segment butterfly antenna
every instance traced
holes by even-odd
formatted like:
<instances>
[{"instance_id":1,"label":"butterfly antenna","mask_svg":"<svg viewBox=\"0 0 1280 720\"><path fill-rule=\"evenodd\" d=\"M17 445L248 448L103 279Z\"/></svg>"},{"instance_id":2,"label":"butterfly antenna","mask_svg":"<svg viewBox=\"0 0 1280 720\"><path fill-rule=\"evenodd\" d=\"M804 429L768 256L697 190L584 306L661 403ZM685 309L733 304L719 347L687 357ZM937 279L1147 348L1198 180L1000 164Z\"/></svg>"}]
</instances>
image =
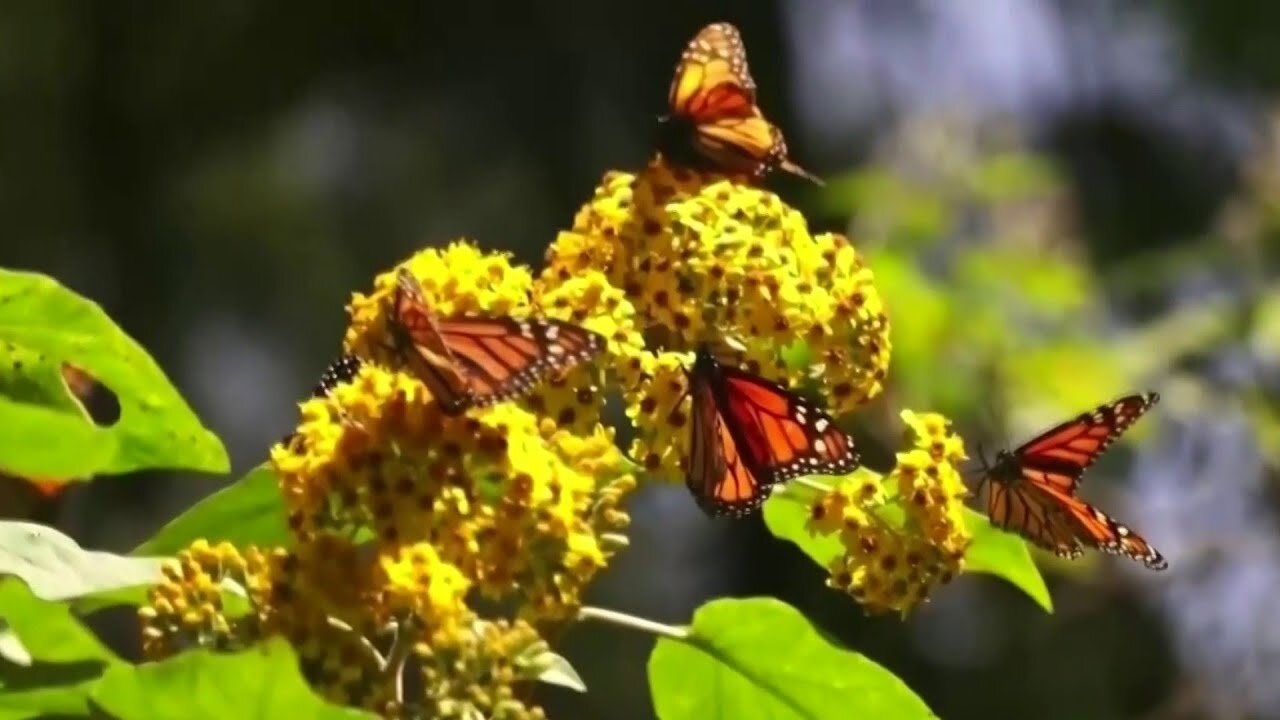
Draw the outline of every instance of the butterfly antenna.
<instances>
[{"instance_id":1,"label":"butterfly antenna","mask_svg":"<svg viewBox=\"0 0 1280 720\"><path fill-rule=\"evenodd\" d=\"M794 163L789 160L783 160L779 165L780 169L810 181L821 187L825 187L825 182L820 178Z\"/></svg>"},{"instance_id":2,"label":"butterfly antenna","mask_svg":"<svg viewBox=\"0 0 1280 720\"><path fill-rule=\"evenodd\" d=\"M977 457L974 459L980 464L979 471L979 479L974 494L979 496L988 481L991 468L986 455L983 443L979 440L976 444L976 451Z\"/></svg>"}]
</instances>

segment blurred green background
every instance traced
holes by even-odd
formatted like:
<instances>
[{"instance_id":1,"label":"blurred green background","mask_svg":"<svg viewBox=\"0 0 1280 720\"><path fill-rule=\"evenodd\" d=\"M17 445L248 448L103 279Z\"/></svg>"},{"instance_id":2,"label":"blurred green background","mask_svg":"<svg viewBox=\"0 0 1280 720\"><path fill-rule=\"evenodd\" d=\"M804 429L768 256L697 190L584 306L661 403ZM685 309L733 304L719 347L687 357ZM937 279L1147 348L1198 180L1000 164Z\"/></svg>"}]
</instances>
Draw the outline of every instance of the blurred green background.
<instances>
[{"instance_id":1,"label":"blurred green background","mask_svg":"<svg viewBox=\"0 0 1280 720\"><path fill-rule=\"evenodd\" d=\"M773 593L800 607L831 635L896 671L944 718L1280 718L1280 184L1280 6L1259 2L992 0L988 2L596 3L86 2L38 0L0 4L0 265L49 273L96 300L153 354L229 448L237 474L255 465L296 418L295 405L339 348L348 294L418 247L465 235L533 264L608 168L634 169L647 160L675 58L702 24L727 19L742 28L765 112L786 131L793 159L830 181L822 192L782 179L772 185L819 229L848 232L874 268L892 317L894 353L888 392L857 416L869 456L890 457L901 407L942 410L988 451L1122 393L1154 388L1164 401L1090 473L1083 493L1144 534L1171 560L1165 574L1096 554L1070 565L1042 557L1058 611L1047 617L1017 591L985 577L962 577L909 619L867 618L792 547L769 537L759 521L708 522L680 488L647 488L633 499L633 545L595 587L593 603L682 623L703 600ZM225 479L152 474L74 487L50 516L85 545L124 551ZM564 646L591 690L587 696L543 689L552 718L651 718L644 668L651 638L593 625L572 629ZM127 617L102 626L115 646L132 647Z\"/></svg>"}]
</instances>

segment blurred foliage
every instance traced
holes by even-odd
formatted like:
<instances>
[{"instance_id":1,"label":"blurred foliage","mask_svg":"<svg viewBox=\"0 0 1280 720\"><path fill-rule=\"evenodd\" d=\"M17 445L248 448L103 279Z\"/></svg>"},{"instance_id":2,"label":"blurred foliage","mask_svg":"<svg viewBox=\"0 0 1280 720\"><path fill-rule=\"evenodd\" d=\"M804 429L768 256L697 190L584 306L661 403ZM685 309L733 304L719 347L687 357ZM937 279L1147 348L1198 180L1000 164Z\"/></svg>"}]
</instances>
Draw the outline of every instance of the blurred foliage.
<instances>
[{"instance_id":1,"label":"blurred foliage","mask_svg":"<svg viewBox=\"0 0 1280 720\"><path fill-rule=\"evenodd\" d=\"M853 207L852 235L866 248L894 321L894 357L889 389L896 405L933 406L979 431L973 439L1008 444L1006 423L1021 435L1126 392L1173 384L1172 413L1192 413L1213 390L1201 361L1236 343L1275 373L1276 302L1280 295L1277 266L1280 231L1280 158L1274 140L1212 235L1170 251L1151 251L1103 268L1093 266L1074 228L1071 194L1047 157L1035 153L1004 128L980 129L970 118L951 116L909 122L880 152L873 164L834 186L827 208ZM1275 438L1275 398L1258 385L1261 375L1237 384L1238 399L1248 405L1261 439ZM1177 292L1197 277L1218 280L1209 296L1182 302ZM1149 431L1139 425L1129 435L1139 439ZM949 371L936 372L941 357ZM1277 457L1273 443L1264 454Z\"/></svg>"}]
</instances>

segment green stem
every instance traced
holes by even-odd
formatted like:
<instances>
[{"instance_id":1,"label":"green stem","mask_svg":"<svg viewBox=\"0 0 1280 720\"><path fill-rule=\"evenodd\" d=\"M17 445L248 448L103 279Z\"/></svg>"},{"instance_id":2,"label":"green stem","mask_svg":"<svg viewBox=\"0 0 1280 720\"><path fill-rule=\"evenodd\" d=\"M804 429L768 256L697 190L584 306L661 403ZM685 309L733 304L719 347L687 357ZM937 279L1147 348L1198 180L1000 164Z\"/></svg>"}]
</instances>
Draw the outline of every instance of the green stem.
<instances>
[{"instance_id":1,"label":"green stem","mask_svg":"<svg viewBox=\"0 0 1280 720\"><path fill-rule=\"evenodd\" d=\"M392 645L382 669L383 673L391 676L394 680L395 701L403 708L404 702L404 674L405 666L414 644L418 638L418 628L411 618L405 618L398 624Z\"/></svg>"},{"instance_id":2,"label":"green stem","mask_svg":"<svg viewBox=\"0 0 1280 720\"><path fill-rule=\"evenodd\" d=\"M578 620L594 620L624 627L684 642L689 641L691 634L688 628L668 625L616 611L584 605L579 611Z\"/></svg>"}]
</instances>

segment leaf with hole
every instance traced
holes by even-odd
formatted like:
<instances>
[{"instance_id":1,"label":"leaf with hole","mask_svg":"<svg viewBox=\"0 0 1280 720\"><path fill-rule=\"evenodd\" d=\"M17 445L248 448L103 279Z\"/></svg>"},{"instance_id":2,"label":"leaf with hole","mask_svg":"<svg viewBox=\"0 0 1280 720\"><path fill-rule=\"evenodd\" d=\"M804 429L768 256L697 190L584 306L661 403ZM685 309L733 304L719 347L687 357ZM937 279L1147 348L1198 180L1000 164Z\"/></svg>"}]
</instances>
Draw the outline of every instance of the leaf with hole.
<instances>
[{"instance_id":1,"label":"leaf with hole","mask_svg":"<svg viewBox=\"0 0 1280 720\"><path fill-rule=\"evenodd\" d=\"M101 307L41 274L0 269L0 362L6 367L0 378L0 426L13 429L19 421L25 435L71 449L82 447L86 457L75 461L74 453L52 452L35 443L0 442L0 469L25 477L81 478L93 474L119 474L147 468L167 468L226 473L230 463L221 442L201 423L153 359L106 315ZM65 386L64 369L69 365L106 387L119 401L119 419L104 428L95 425Z\"/></svg>"}]
</instances>

